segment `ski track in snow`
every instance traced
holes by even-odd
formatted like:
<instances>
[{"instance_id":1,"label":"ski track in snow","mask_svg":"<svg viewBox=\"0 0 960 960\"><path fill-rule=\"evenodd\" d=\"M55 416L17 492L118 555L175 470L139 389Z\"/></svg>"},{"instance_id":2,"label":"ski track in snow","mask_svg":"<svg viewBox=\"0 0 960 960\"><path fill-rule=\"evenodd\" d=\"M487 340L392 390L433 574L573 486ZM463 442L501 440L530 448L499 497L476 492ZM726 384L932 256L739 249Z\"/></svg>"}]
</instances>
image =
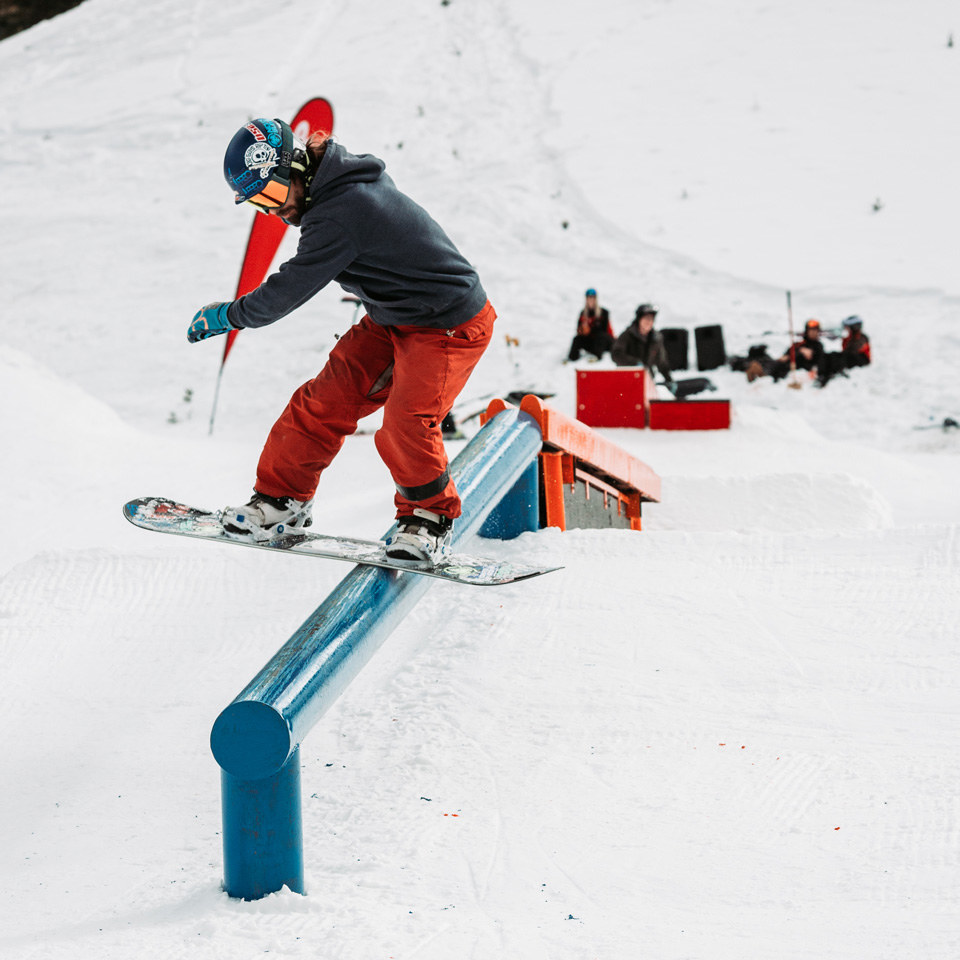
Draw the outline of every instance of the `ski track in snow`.
<instances>
[{"instance_id":1,"label":"ski track in snow","mask_svg":"<svg viewBox=\"0 0 960 960\"><path fill-rule=\"evenodd\" d=\"M9 459L0 484L10 515L0 567L4 811L0 821L0 955L6 960L280 957L573 960L603 957L953 960L960 952L956 929L960 770L956 601L960 587L960 434L936 426L957 413L958 290L941 266L951 250L950 188L941 181L955 152L956 62L945 3L878 12L862 0L781 10L743 0L721 14L704 3L440 4L373 5L287 0L277 5L88 1L0 45L0 129L23 150L7 163L16 183L57 182L54 206L29 189L9 191L0 280L7 322L0 337L0 447ZM249 220L225 198L218 158L240 119L291 112L313 94L330 98L344 145L384 157L396 182L425 205L478 267L500 317L494 341L460 400L464 411L515 388L549 391L561 412L576 411L574 367L561 365L585 286L597 286L619 332L642 300L661 302L661 327L722 323L729 354L765 341L774 355L788 344L783 290L755 278L792 284L796 323L864 315L877 362L820 391L708 372L735 411L730 432L599 431L661 473L664 502L644 506L643 532L547 530L473 550L565 569L522 585L476 591L437 581L301 746L307 898L284 891L254 903L232 902L221 890L219 774L207 741L215 717L346 574L346 566L150 536L120 518L124 500L158 493L212 508L247 497L261 440L294 387L315 373L353 312L329 289L278 325L242 335L223 380L215 435L206 433L221 345L187 345L183 330L199 304L232 296ZM393 515L391 484L368 434L351 439L325 477L315 516L325 532L378 538ZM809 141L815 116L838 137L836 149ZM280 58L264 50L266 28L291 40ZM889 205L876 215L863 208L880 192ZM902 159L922 142L925 167Z\"/></svg>"},{"instance_id":2,"label":"ski track in snow","mask_svg":"<svg viewBox=\"0 0 960 960\"><path fill-rule=\"evenodd\" d=\"M138 936L161 941L175 924L198 937L293 943L308 927L313 938L345 925L369 948L422 941L424 955L489 955L534 916L543 932L543 956L650 937L649 920L635 906L688 881L687 853L699 862L699 896L731 907L756 881L741 877L741 893L724 866L740 844L750 843L759 875L778 875L785 862L799 868L792 896L816 911L825 877L850 895L898 904L905 895L948 906L953 888L931 883L925 864L937 873L955 868L955 856L943 857L956 830L956 802L941 788L959 773L938 748L940 738L958 734L951 711L957 662L922 655L922 643L948 642L931 597L957 588L957 538L952 528L938 542L913 531L878 531L868 535L875 556L870 578L837 578L844 554L863 556L865 534L837 538L672 534L648 535L641 547L643 588L635 586L636 568L617 562L638 555L630 533L548 532L523 538L504 552L527 553L523 539L550 553L563 543L567 569L534 585L499 590L496 608L437 584L303 747L305 823L310 892L307 904L290 894L267 899L280 918L264 941L262 913L232 913L240 908L217 895L216 843L218 808L205 734L213 715L273 650L260 623L227 585L262 571L224 549L219 563L185 551L174 562L166 557L40 555L2 582L5 649L23 651L11 702L26 705L42 685L69 715L83 719L67 731L33 723L30 755L67 750L49 782L46 829L77 867L57 870L64 892L86 879L86 857L113 857L114 869L96 885L102 906L94 920L64 912L45 918L48 948L95 932L120 953L131 947L120 933L123 900L152 903L134 922ZM144 844L144 829L180 836L180 871L161 898L151 865L123 852ZM182 749L158 767L148 761L156 714ZM193 696L167 701L156 696L188 668L208 680ZM637 624L635 636L594 632L620 596L620 613ZM169 789L188 790L196 807L188 823L181 805L169 809L157 778L170 778ZM28 838L9 837L14 856L24 856L40 876L47 864ZM674 613L684 594L680 583L704 584L699 602L681 624ZM818 608L800 616L801 628L784 637L784 608L797 609L812 591ZM101 819L104 800L136 805L136 819L118 818L111 830ZM759 690L747 664L759 660L774 666ZM569 584L608 598L586 610ZM775 904L753 903L754 923L762 930ZM438 611L458 607L442 634L430 630ZM290 611L277 637L289 634L308 611ZM136 624L151 622L147 651L136 634ZM623 727L623 717L638 713L643 733ZM14 769L31 765L31 756L12 753ZM701 783L706 792L687 794L677 783ZM596 569L596 546L614 563ZM588 818L589 844L578 839L578 828ZM29 809L13 810L14 822L29 819ZM72 690L72 677L87 677L84 688ZM887 780L921 786L908 793ZM853 626L867 611L877 611L865 625ZM863 863L877 873L865 886ZM735 602L749 584L749 603ZM19 895L36 900L28 882Z\"/></svg>"}]
</instances>

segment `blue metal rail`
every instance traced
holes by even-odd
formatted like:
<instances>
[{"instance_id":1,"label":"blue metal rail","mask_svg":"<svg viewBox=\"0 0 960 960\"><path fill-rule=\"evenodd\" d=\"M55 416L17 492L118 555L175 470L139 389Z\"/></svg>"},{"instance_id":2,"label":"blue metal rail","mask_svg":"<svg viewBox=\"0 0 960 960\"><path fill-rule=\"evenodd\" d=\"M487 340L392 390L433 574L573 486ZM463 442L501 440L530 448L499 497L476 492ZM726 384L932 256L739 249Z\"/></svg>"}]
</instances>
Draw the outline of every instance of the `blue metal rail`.
<instances>
[{"instance_id":1,"label":"blue metal rail","mask_svg":"<svg viewBox=\"0 0 960 960\"><path fill-rule=\"evenodd\" d=\"M216 720L211 735L211 748L220 766L223 804L224 888L230 896L254 900L284 887L304 893L300 785L299 744L433 582L429 577L360 565L353 569ZM538 528L537 485L537 456L542 445L539 424L527 414L509 408L490 420L463 449L449 468L462 500L463 513L453 527L452 545L484 529L510 530L510 535ZM502 501L504 509L491 516Z\"/></svg>"}]
</instances>

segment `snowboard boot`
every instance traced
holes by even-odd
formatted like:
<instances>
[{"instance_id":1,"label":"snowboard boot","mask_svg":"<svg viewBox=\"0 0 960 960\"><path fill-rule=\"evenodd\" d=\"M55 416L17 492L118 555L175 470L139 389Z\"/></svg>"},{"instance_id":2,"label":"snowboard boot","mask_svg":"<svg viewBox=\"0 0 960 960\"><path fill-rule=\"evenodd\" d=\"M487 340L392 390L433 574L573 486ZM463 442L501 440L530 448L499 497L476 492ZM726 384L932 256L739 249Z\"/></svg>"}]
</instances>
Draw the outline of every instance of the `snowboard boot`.
<instances>
[{"instance_id":1,"label":"snowboard boot","mask_svg":"<svg viewBox=\"0 0 960 960\"><path fill-rule=\"evenodd\" d=\"M443 557L452 530L453 519L419 508L415 508L412 515L397 517L397 529L386 545L385 552L390 559L436 562Z\"/></svg>"},{"instance_id":2,"label":"snowboard boot","mask_svg":"<svg viewBox=\"0 0 960 960\"><path fill-rule=\"evenodd\" d=\"M255 491L250 501L242 507L226 507L221 514L221 521L225 532L234 537L262 542L282 534L292 532L310 526L312 522L312 500L302 502L289 497L270 497Z\"/></svg>"}]
</instances>

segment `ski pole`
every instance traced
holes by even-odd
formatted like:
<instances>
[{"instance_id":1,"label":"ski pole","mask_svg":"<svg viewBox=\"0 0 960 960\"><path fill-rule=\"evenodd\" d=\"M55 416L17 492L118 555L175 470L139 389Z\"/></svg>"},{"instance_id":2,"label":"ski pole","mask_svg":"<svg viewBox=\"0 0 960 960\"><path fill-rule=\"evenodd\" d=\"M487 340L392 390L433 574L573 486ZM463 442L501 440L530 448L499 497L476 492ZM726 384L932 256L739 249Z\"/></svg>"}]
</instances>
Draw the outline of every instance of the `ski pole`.
<instances>
[{"instance_id":1,"label":"ski pole","mask_svg":"<svg viewBox=\"0 0 960 960\"><path fill-rule=\"evenodd\" d=\"M790 355L790 379L787 386L794 389L801 389L802 383L797 379L796 372L796 351L795 346L791 291L787 289L786 293L788 312L788 323L790 340L791 344L789 349Z\"/></svg>"}]
</instances>

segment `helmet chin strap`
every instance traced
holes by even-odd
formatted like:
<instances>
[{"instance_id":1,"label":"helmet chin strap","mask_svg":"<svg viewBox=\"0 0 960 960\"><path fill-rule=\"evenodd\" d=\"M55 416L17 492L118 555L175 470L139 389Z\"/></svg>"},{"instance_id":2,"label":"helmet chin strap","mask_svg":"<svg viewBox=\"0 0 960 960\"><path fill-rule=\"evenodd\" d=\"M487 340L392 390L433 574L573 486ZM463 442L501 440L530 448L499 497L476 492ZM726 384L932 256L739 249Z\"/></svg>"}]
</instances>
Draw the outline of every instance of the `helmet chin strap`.
<instances>
[{"instance_id":1,"label":"helmet chin strap","mask_svg":"<svg viewBox=\"0 0 960 960\"><path fill-rule=\"evenodd\" d=\"M314 178L315 171L304 177L304 203L305 209L309 209L314 201L310 190L312 182Z\"/></svg>"},{"instance_id":2,"label":"helmet chin strap","mask_svg":"<svg viewBox=\"0 0 960 960\"><path fill-rule=\"evenodd\" d=\"M311 171L305 166L299 163L294 165L296 169L300 170L303 174L304 178L304 195L305 209L309 209L313 202L313 198L311 194L311 189L312 182L316 174L318 167L314 167Z\"/></svg>"},{"instance_id":3,"label":"helmet chin strap","mask_svg":"<svg viewBox=\"0 0 960 960\"><path fill-rule=\"evenodd\" d=\"M291 170L296 170L303 175L305 188L305 209L309 209L313 202L313 198L311 194L311 185L319 169L320 161L322 161L323 153L321 153L320 160L314 163L310 160L310 155L305 149L302 151L298 150L295 154L291 166Z\"/></svg>"},{"instance_id":4,"label":"helmet chin strap","mask_svg":"<svg viewBox=\"0 0 960 960\"><path fill-rule=\"evenodd\" d=\"M292 139L290 154L289 170L292 176L293 170L304 176L306 186L305 193L307 200L307 205L309 205L309 186L313 176L308 176L308 169L309 159L305 145L291 130L290 135ZM280 124L279 119L276 123Z\"/></svg>"},{"instance_id":5,"label":"helmet chin strap","mask_svg":"<svg viewBox=\"0 0 960 960\"><path fill-rule=\"evenodd\" d=\"M313 202L310 188L324 157L329 138L323 143L317 162L311 162L309 153L305 152L304 156L307 162L306 166L301 166L301 160L298 158L294 166L303 172L305 184L305 208L309 209Z\"/></svg>"}]
</instances>

